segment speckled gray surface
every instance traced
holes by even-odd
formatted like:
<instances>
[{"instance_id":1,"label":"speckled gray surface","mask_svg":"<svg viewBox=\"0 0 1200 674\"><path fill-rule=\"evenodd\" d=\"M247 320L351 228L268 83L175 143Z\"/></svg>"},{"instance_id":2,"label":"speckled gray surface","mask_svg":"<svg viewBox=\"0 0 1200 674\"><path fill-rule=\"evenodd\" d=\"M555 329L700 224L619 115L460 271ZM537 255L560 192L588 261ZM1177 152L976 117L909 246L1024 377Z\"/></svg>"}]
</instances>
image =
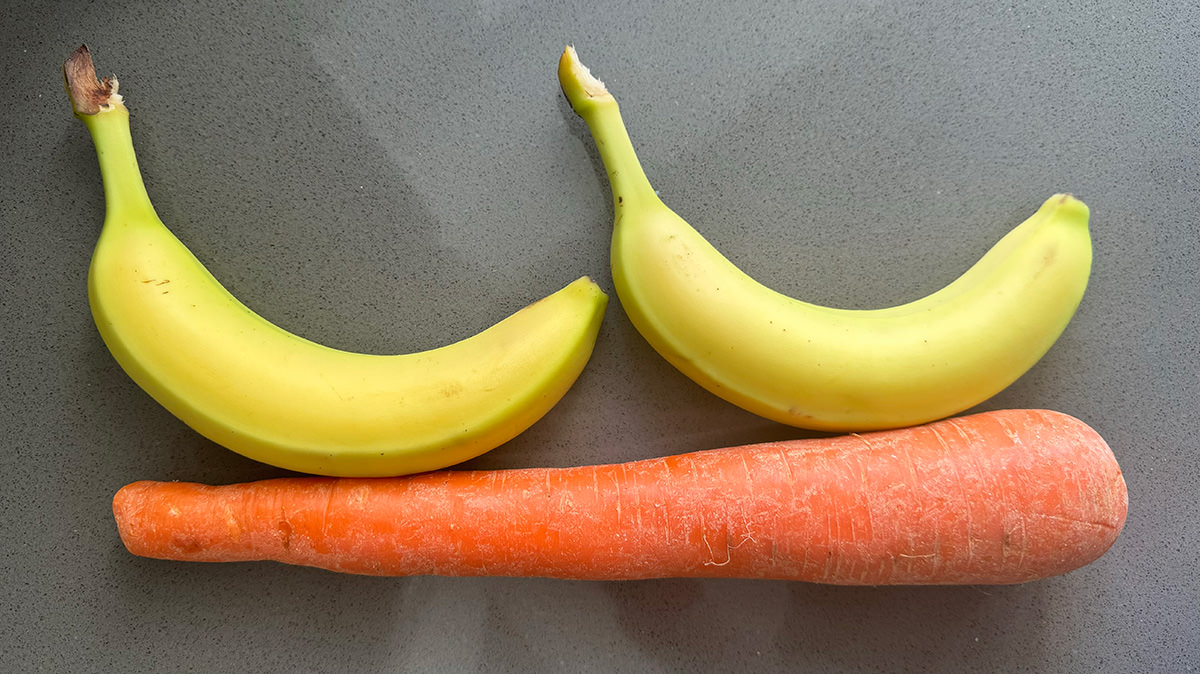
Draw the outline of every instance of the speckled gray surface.
<instances>
[{"instance_id":1,"label":"speckled gray surface","mask_svg":"<svg viewBox=\"0 0 1200 674\"><path fill-rule=\"evenodd\" d=\"M941 2L432 3L200 2L8 3L0 11L0 62L9 84L0 105L6 164L0 176L3 404L0 671L59 672L392 671L1186 672L1200 669L1200 515L1200 420L1200 11L1194 2L955 3ZM231 482L281 474L204 441L152 402L113 364L90 321L84 281L103 206L93 148L63 95L58 68L71 49L86 40L101 70L120 76L150 192L166 222L244 302L293 331L332 345L378 353L416 350L465 336L586 272L608 289L609 196L589 136L560 96L554 72L558 53L570 42L617 95L649 176L665 199L751 274L789 294L846 306L879 306L918 297L946 283L1054 191L1073 191L1091 206L1096 262L1088 295L1064 337L1034 370L981 408L1051 407L1083 417L1108 439L1126 471L1131 501L1128 525L1115 547L1095 564L1061 578L1003 588L838 588L770 582L674 580L607 584L518 579L371 579L268 564L184 565L133 558L120 546L108 506L116 488L138 478ZM526 434L470 465L504 467L621 461L731 443L805 435L755 418L709 396L661 361L634 332L614 300L588 370L561 405Z\"/></svg>"}]
</instances>

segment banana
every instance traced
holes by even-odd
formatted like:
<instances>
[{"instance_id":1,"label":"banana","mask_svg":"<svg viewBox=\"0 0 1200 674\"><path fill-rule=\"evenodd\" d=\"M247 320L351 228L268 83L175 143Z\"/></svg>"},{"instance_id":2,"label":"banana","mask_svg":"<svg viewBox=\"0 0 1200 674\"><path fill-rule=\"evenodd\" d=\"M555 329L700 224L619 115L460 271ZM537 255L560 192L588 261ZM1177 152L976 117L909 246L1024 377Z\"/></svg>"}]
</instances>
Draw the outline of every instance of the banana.
<instances>
[{"instance_id":1,"label":"banana","mask_svg":"<svg viewBox=\"0 0 1200 674\"><path fill-rule=\"evenodd\" d=\"M565 48L557 72L563 92L590 129L607 172L613 196L615 222L611 245L611 267L617 295L634 326L667 361L713 394L758 415L792 426L838 432L882 429L918 424L953 415L990 398L1020 377L1045 354L1067 326L1081 300L1089 278L1092 252L1088 228L1089 208L1066 193L1050 197L1032 216L1008 233L972 267L947 286L920 300L877 310L847 310L806 303L767 288L744 273L658 198L640 165L614 98L580 61L573 47Z\"/></svg>"},{"instance_id":2,"label":"banana","mask_svg":"<svg viewBox=\"0 0 1200 674\"><path fill-rule=\"evenodd\" d=\"M323 346L290 333L260 317L231 295L161 222L146 193L131 139L128 113L112 77L98 82L87 47L80 47L64 65L64 76L75 113L88 127L97 151L105 191L106 215L89 270L89 301L100 335L120 366L152 397L195 430L219 444L252 459L289 470L333 476L391 476L443 468L480 455L517 436L549 411L573 384L590 358L608 297L586 275L470 338L429 351L398 355L356 354Z\"/></svg>"}]
</instances>

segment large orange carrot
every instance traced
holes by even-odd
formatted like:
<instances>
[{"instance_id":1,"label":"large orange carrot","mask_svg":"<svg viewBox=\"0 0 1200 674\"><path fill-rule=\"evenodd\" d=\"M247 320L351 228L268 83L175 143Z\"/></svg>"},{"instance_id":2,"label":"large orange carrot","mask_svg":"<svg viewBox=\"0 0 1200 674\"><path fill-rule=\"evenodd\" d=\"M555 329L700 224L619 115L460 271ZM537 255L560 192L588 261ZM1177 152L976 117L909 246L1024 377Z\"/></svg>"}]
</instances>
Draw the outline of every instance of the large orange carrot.
<instances>
[{"instance_id":1,"label":"large orange carrot","mask_svg":"<svg viewBox=\"0 0 1200 674\"><path fill-rule=\"evenodd\" d=\"M400 478L352 479L288 478L225 486L140 481L120 489L113 502L121 538L132 554L191 562L270 560L352 573L383 575L489 575L600 579L719 576L787 579L838 584L1013 584L1064 573L1095 560L1113 544L1126 517L1127 495L1121 470L1105 441L1084 423L1058 412L1010 409L943 421L913 428L831 438L748 445L620 464L573 468L438 472Z\"/></svg>"}]
</instances>

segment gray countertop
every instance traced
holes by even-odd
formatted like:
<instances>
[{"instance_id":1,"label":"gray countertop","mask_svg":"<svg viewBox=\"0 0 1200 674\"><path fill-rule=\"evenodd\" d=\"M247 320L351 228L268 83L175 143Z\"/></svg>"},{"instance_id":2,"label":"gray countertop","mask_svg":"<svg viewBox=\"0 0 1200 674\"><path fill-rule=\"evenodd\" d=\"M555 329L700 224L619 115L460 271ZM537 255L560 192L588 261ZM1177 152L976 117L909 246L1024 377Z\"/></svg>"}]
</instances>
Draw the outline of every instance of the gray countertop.
<instances>
[{"instance_id":1,"label":"gray countertop","mask_svg":"<svg viewBox=\"0 0 1200 674\"><path fill-rule=\"evenodd\" d=\"M1195 510L1200 474L1200 10L1194 2L986 3L923 2L419 3L300 1L236 3L7 3L0 11L0 64L9 84L0 104L6 163L0 175L3 454L0 670L8 672L726 671L853 672L1182 672L1200 669L1200 518ZM790 295L844 307L886 306L919 297L947 283L1054 192L1073 192L1090 206L1095 258L1088 294L1063 337L1033 370L978 409L1045 406L1081 417L1108 439L1125 471L1131 502L1126 528L1114 547L1094 564L1064 576L1016 587L852 588L744 580L676 580L606 583L529 579L367 578L268 563L193 565L134 558L118 540L109 504L119 486L138 479L238 482L283 474L206 441L150 400L116 365L95 331L86 300L86 272L104 210L94 149L64 95L58 67L79 42L89 43L100 71L120 77L149 190L162 218L232 292L270 320L313 340L356 351L401 352L430 348L473 333L585 273L613 295L607 256L612 206L591 139L560 93L554 69L568 43L617 96L649 177L666 201L752 276ZM467 465L490 468L606 463L810 433L761 420L710 395L668 366L631 327L614 295L588 369L560 405L524 435Z\"/></svg>"}]
</instances>

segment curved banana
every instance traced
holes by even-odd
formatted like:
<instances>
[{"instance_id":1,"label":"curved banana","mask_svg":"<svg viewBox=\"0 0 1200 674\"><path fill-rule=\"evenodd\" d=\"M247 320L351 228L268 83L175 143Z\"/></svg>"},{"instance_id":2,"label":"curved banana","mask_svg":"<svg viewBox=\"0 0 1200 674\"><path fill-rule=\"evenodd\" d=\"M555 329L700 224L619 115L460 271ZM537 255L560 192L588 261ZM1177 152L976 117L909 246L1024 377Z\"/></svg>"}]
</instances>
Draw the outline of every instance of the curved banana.
<instances>
[{"instance_id":1,"label":"curved banana","mask_svg":"<svg viewBox=\"0 0 1200 674\"><path fill-rule=\"evenodd\" d=\"M1062 333L1082 298L1090 274L1091 256L1087 206L1069 195L1054 195L1030 218L1010 232L960 278L929 296L903 305L877 310L846 310L815 305L784 296L747 276L658 198L640 166L614 98L567 47L559 62L558 76L565 95L591 131L608 174L614 201L615 220L610 263L618 296L632 323L663 357L707 390L753 413L789 425L827 431L856 431L915 425L961 412L1003 390L1036 363Z\"/></svg>"},{"instance_id":2,"label":"curved banana","mask_svg":"<svg viewBox=\"0 0 1200 674\"><path fill-rule=\"evenodd\" d=\"M86 47L79 48L63 68L75 112L87 125L97 149L105 191L106 217L89 271L89 300L98 330L119 364L150 395L202 435L249 458L289 470L335 476L390 476L443 468L477 456L515 437L548 412L570 388L590 357L608 298L585 276L469 339L429 351L402 355L367 355L331 349L294 335L258 316L232 296L160 221L144 188L131 139L127 112L112 78L98 83Z\"/></svg>"}]
</instances>

